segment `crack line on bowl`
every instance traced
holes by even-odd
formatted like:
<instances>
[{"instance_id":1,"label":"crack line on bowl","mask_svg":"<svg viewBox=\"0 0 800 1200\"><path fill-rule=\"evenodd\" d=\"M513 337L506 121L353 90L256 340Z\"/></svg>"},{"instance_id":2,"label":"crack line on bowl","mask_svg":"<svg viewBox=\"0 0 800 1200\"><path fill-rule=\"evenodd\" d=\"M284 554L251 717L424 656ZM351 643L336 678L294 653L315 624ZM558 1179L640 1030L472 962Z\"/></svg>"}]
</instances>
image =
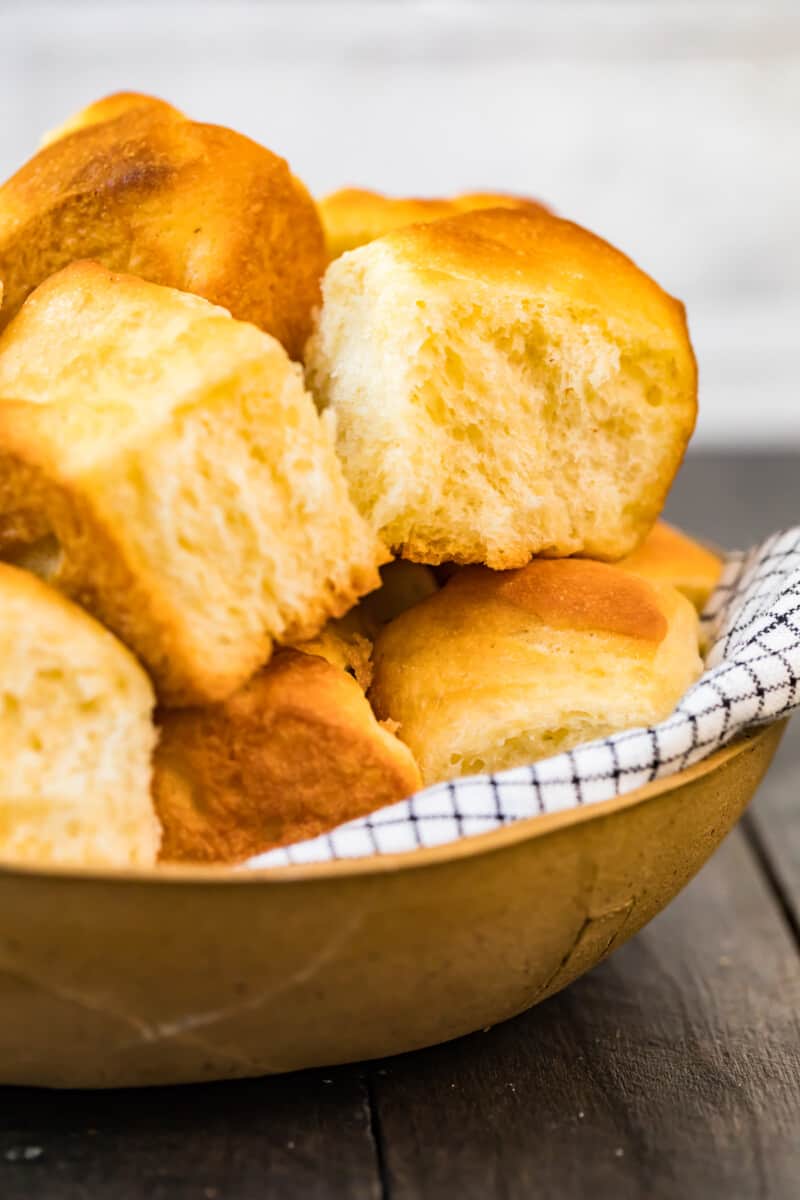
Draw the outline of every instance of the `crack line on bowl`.
<instances>
[{"instance_id":1,"label":"crack line on bowl","mask_svg":"<svg viewBox=\"0 0 800 1200\"><path fill-rule=\"evenodd\" d=\"M170 1020L142 1022L142 1036L137 1042L127 1043L119 1048L124 1050L142 1042L152 1043L175 1039L205 1043L190 1037L194 1030L211 1027L244 1012L257 1010L269 1001L299 985L312 981L319 969L329 961L346 941L356 933L364 923L366 912L359 909L304 967L267 989L219 1008L195 1012Z\"/></svg>"}]
</instances>

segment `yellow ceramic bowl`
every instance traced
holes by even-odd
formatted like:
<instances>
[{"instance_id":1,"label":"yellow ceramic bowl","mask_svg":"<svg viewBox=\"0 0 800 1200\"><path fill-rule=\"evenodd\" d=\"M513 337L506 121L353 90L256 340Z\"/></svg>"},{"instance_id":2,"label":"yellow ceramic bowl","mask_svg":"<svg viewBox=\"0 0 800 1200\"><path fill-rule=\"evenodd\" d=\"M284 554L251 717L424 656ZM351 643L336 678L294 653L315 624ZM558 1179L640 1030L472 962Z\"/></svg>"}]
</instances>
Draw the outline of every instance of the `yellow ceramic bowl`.
<instances>
[{"instance_id":1,"label":"yellow ceramic bowl","mask_svg":"<svg viewBox=\"0 0 800 1200\"><path fill-rule=\"evenodd\" d=\"M0 1083L80 1087L162 1084L250 1076L393 1054L443 1041L509 1018L551 994L600 961L654 916L694 875L736 821L755 790L779 742L782 725L757 732L679 775L607 803L529 820L448 846L393 857L255 872L193 867L114 873L7 868L0 871Z\"/></svg>"}]
</instances>

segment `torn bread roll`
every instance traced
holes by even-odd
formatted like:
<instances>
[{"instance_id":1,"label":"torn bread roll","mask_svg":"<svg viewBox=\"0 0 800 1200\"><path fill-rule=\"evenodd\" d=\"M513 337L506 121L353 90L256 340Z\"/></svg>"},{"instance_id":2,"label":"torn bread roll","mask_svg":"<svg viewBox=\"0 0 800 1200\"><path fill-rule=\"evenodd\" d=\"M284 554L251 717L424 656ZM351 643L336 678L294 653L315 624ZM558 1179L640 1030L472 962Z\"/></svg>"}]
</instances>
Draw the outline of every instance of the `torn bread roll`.
<instances>
[{"instance_id":1,"label":"torn bread roll","mask_svg":"<svg viewBox=\"0 0 800 1200\"><path fill-rule=\"evenodd\" d=\"M320 404L335 414L338 449L355 503L398 555L425 563L485 563L494 568L520 567L533 555L562 556L578 554L613 561L631 552L657 518L693 428L696 414L696 368L682 307L617 250L578 226L540 212L496 209L474 212L393 232L331 263L324 279L322 308L306 353L308 380Z\"/></svg>"},{"instance_id":2,"label":"torn bread roll","mask_svg":"<svg viewBox=\"0 0 800 1200\"><path fill-rule=\"evenodd\" d=\"M165 713L155 758L153 795L163 828L162 861L238 862L273 847L308 838L406 797L420 787L420 775L408 748L378 723L360 687L351 676L317 656L285 649L226 702L203 709L190 709Z\"/></svg>"},{"instance_id":3,"label":"torn bread roll","mask_svg":"<svg viewBox=\"0 0 800 1200\"><path fill-rule=\"evenodd\" d=\"M314 637L329 617L338 616L379 583L378 566L387 554L353 507L329 435L303 386L300 371L275 339L195 296L109 272L96 264L79 262L50 278L32 295L0 339L0 551L17 556L38 539L52 550L40 556L53 583L86 607L132 648L150 670L163 704L207 703L232 694L269 656L272 642Z\"/></svg>"},{"instance_id":4,"label":"torn bread roll","mask_svg":"<svg viewBox=\"0 0 800 1200\"><path fill-rule=\"evenodd\" d=\"M498 573L476 566L459 571L438 593L405 613L379 633L374 650L374 679L370 695L377 715L399 722L399 734L415 754L425 784L527 764L610 733L664 719L701 671L696 614L689 601L671 587L642 580L615 566L584 560L538 560L519 570Z\"/></svg>"},{"instance_id":5,"label":"torn bread roll","mask_svg":"<svg viewBox=\"0 0 800 1200\"><path fill-rule=\"evenodd\" d=\"M7 288L0 329L16 314L28 294L45 278L76 259L91 258L114 270L127 271L152 281L200 295L276 336L293 358L298 358L309 331L312 309L319 301L319 280L325 265L324 235L313 200L282 159L246 137L222 127L192 122L163 101L127 93L95 103L50 135L49 143L0 188L0 275Z\"/></svg>"},{"instance_id":6,"label":"torn bread roll","mask_svg":"<svg viewBox=\"0 0 800 1200\"><path fill-rule=\"evenodd\" d=\"M617 564L621 567L650 581L670 584L688 598L698 611L702 611L715 588L724 565L720 557L678 529L663 521L658 521L637 549Z\"/></svg>"},{"instance_id":7,"label":"torn bread roll","mask_svg":"<svg viewBox=\"0 0 800 1200\"><path fill-rule=\"evenodd\" d=\"M79 608L27 572L0 563L0 743L4 757L0 783L0 859L53 865L146 866L155 863L161 831L150 798L151 758L156 736L152 718L154 695L148 677L133 657L110 633Z\"/></svg>"},{"instance_id":8,"label":"torn bread roll","mask_svg":"<svg viewBox=\"0 0 800 1200\"><path fill-rule=\"evenodd\" d=\"M327 195L317 202L325 234L328 257L334 259L391 231L411 224L428 222L470 211L491 208L521 208L543 211L549 211L540 202L524 197L501 193L475 192L447 198L420 198L388 196L371 190L356 188L343 188Z\"/></svg>"}]
</instances>

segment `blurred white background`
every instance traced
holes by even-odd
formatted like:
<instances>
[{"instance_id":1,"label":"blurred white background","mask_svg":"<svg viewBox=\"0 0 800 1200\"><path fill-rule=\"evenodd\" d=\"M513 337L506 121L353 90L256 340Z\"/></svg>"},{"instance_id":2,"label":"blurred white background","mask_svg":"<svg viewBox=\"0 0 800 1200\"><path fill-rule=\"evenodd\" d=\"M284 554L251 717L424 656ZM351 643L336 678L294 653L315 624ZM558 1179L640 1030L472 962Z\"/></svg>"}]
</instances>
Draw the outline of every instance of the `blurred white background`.
<instances>
[{"instance_id":1,"label":"blurred white background","mask_svg":"<svg viewBox=\"0 0 800 1200\"><path fill-rule=\"evenodd\" d=\"M558 0L506 3L483 0L419 3L408 0L274 0L194 3L190 0L0 2L0 170L6 176L28 156L41 133L86 102L116 89L159 93L197 118L232 125L283 154L316 193L351 182L400 193L436 194L483 186L537 195L622 247L686 304L701 370L701 414L696 445L800 447L800 0Z\"/></svg>"}]
</instances>

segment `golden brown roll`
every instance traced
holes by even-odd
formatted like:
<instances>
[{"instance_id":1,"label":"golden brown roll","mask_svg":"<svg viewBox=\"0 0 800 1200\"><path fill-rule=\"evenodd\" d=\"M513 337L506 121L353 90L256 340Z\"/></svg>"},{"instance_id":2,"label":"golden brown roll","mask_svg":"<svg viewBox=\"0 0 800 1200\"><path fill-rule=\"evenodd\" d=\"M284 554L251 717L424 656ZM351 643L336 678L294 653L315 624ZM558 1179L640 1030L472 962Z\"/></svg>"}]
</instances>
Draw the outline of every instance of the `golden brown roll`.
<instances>
[{"instance_id":1,"label":"golden brown roll","mask_svg":"<svg viewBox=\"0 0 800 1200\"><path fill-rule=\"evenodd\" d=\"M377 716L399 722L399 735L412 749L426 784L464 775L504 769L529 763L613 732L663 719L702 670L698 649L696 613L688 601L670 586L647 582L615 566L584 560L536 560L520 570L499 573L475 566L460 571L437 593L389 624L376 639L371 697Z\"/></svg>"},{"instance_id":2,"label":"golden brown roll","mask_svg":"<svg viewBox=\"0 0 800 1200\"><path fill-rule=\"evenodd\" d=\"M161 833L150 796L151 759L156 737L152 717L154 694L148 678L136 660L111 634L79 608L29 573L0 563L0 746L3 752L0 779L0 860L45 864L100 866L147 866L155 863Z\"/></svg>"},{"instance_id":3,"label":"golden brown roll","mask_svg":"<svg viewBox=\"0 0 800 1200\"><path fill-rule=\"evenodd\" d=\"M404 198L387 196L377 192L355 188L344 188L328 195L317 202L324 229L329 260L333 259L395 229L415 223L423 223L453 216L459 213L488 208L520 208L548 211L540 202L528 198L500 193L471 193L448 198Z\"/></svg>"},{"instance_id":4,"label":"golden brown roll","mask_svg":"<svg viewBox=\"0 0 800 1200\"><path fill-rule=\"evenodd\" d=\"M521 566L533 555L575 555L614 560L631 552L656 519L691 434L696 416L696 368L682 307L617 250L580 227L541 212L492 209L397 230L332 262L324 278L322 310L307 350L307 377L321 405L334 411L338 450L357 506L397 554L424 563L485 563L497 569Z\"/></svg>"},{"instance_id":5,"label":"golden brown roll","mask_svg":"<svg viewBox=\"0 0 800 1200\"><path fill-rule=\"evenodd\" d=\"M198 297L111 272L94 263L76 263L41 284L0 336L0 552L40 572L98 617L138 654L153 676L162 704L211 703L233 693L269 656L273 640L291 642L315 636L328 618L340 615L379 583L378 567L387 554L352 505L328 431L303 387L301 371L275 339Z\"/></svg>"},{"instance_id":6,"label":"golden brown roll","mask_svg":"<svg viewBox=\"0 0 800 1200\"><path fill-rule=\"evenodd\" d=\"M165 115L184 120L184 114L167 102L155 97L133 92L118 92L95 101L72 115L65 121L42 137L40 144L40 149L64 137L81 129L115 119L131 111L145 109L153 111L160 111Z\"/></svg>"},{"instance_id":7,"label":"golden brown roll","mask_svg":"<svg viewBox=\"0 0 800 1200\"><path fill-rule=\"evenodd\" d=\"M377 722L356 680L317 656L283 649L270 664L223 704L165 714L155 758L154 800L163 827L162 860L208 862L241 860L271 848L310 837L412 794L420 785L419 773L409 749Z\"/></svg>"},{"instance_id":8,"label":"golden brown roll","mask_svg":"<svg viewBox=\"0 0 800 1200\"><path fill-rule=\"evenodd\" d=\"M0 329L17 312L27 295L45 278L76 259L93 258L108 267L203 296L277 337L293 358L298 358L310 327L311 312L319 297L319 280L325 264L324 236L314 202L283 160L247 138L225 128L192 122L162 101L126 94L101 101L73 119L0 189L0 275L7 291L0 315Z\"/></svg>"},{"instance_id":9,"label":"golden brown roll","mask_svg":"<svg viewBox=\"0 0 800 1200\"><path fill-rule=\"evenodd\" d=\"M691 601L698 611L702 611L719 579L723 564L717 555L665 521L658 521L639 547L631 554L619 562L619 566L651 581L671 584Z\"/></svg>"}]
</instances>

